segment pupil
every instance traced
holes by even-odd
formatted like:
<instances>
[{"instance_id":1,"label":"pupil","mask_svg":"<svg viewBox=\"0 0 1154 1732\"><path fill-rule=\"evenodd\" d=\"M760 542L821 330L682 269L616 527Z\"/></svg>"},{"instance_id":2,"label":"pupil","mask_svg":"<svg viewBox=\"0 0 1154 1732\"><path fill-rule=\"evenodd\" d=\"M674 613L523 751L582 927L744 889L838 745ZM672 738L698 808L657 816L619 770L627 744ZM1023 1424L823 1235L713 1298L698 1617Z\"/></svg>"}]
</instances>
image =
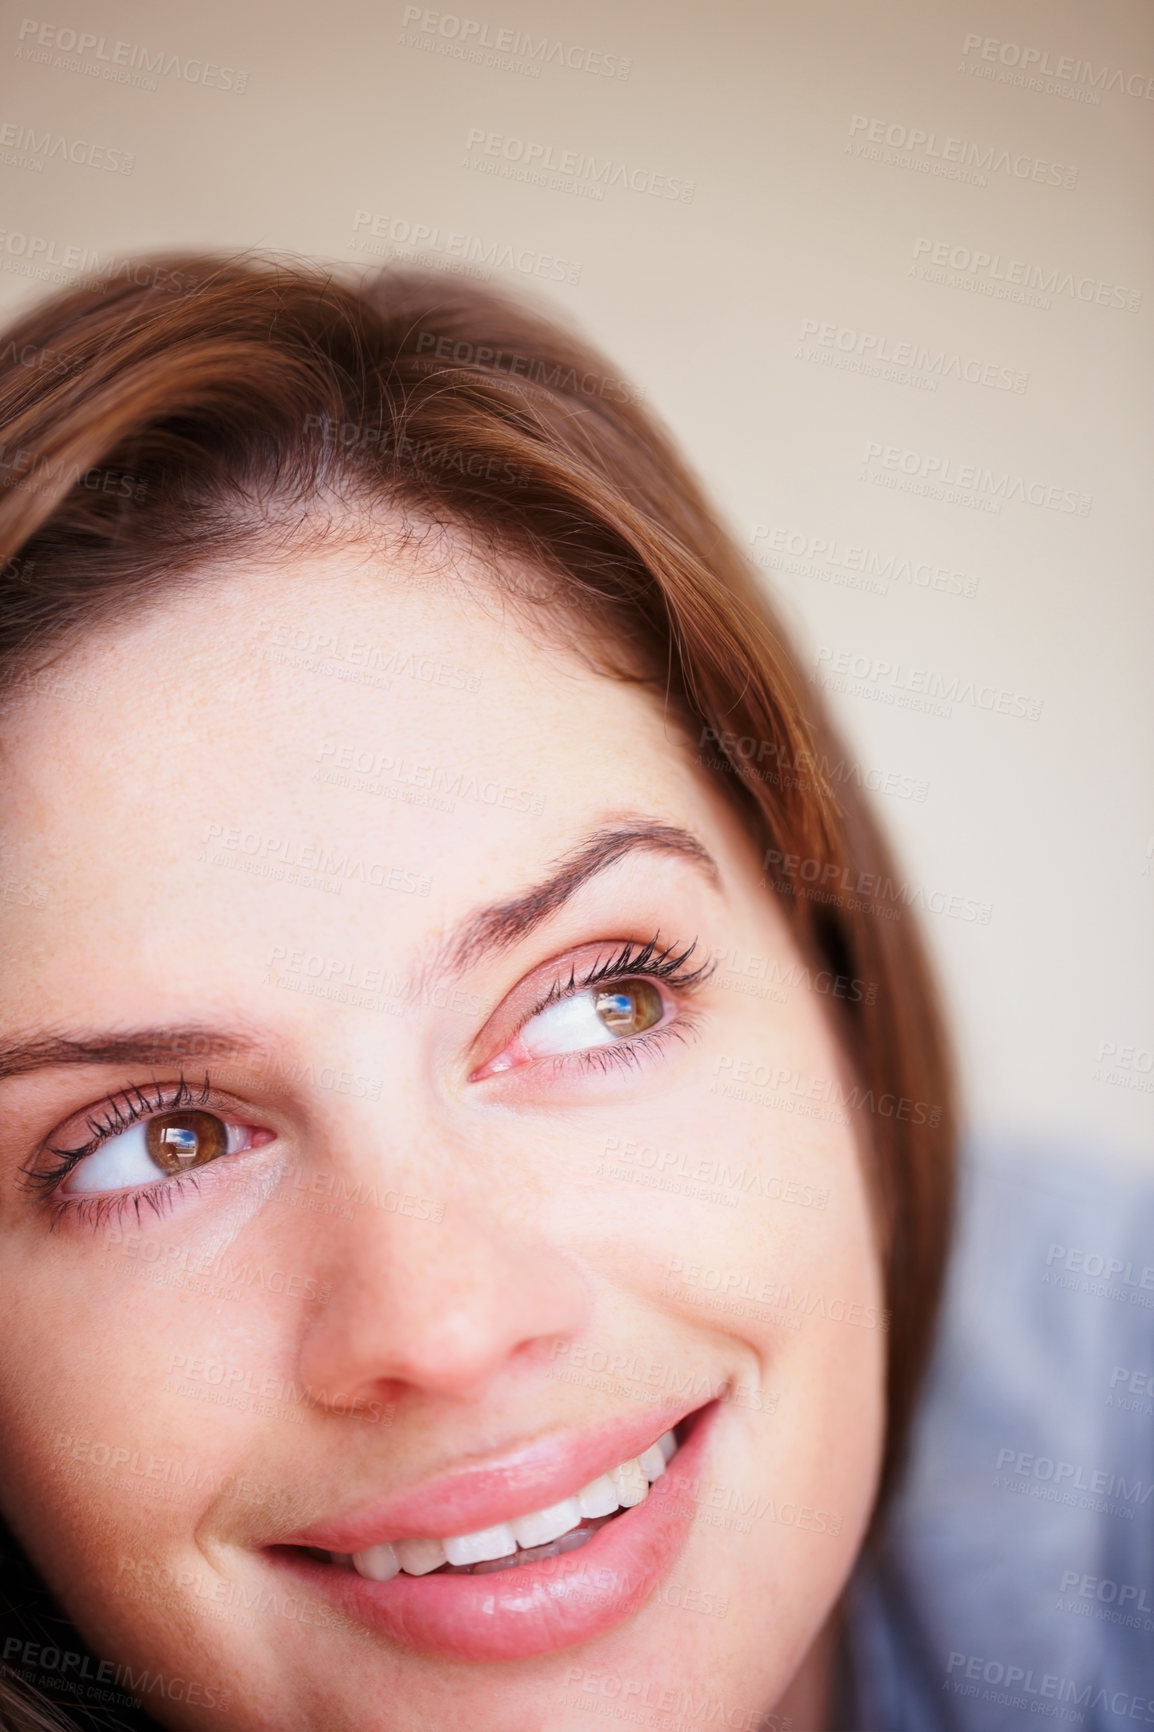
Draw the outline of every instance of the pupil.
<instances>
[{"instance_id":1,"label":"pupil","mask_svg":"<svg viewBox=\"0 0 1154 1732\"><path fill-rule=\"evenodd\" d=\"M633 1035L651 1027L661 1019L663 1008L661 995L651 981L640 980L597 993L595 1003L597 1013L604 1024L611 1032L623 1036Z\"/></svg>"},{"instance_id":2,"label":"pupil","mask_svg":"<svg viewBox=\"0 0 1154 1732\"><path fill-rule=\"evenodd\" d=\"M167 1127L161 1133L161 1140L183 1156L195 1152L197 1141L196 1134L191 1130L172 1127Z\"/></svg>"}]
</instances>

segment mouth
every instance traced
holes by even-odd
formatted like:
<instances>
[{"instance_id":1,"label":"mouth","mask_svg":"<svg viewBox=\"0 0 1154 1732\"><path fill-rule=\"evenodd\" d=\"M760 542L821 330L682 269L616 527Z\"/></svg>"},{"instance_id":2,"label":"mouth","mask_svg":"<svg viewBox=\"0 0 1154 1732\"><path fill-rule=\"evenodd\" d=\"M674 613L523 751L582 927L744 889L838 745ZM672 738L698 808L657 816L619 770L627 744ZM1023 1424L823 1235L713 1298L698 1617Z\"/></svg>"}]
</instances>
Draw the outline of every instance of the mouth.
<instances>
[{"instance_id":1,"label":"mouth","mask_svg":"<svg viewBox=\"0 0 1154 1732\"><path fill-rule=\"evenodd\" d=\"M492 1574L563 1555L581 1548L606 1524L626 1509L637 1507L647 1499L650 1486L662 1476L679 1447L674 1430L666 1432L646 1450L594 1479L577 1493L547 1507L470 1533L446 1538L421 1537L380 1544L350 1554L306 1547L311 1557L339 1568L352 1569L368 1580L388 1581L401 1572L413 1576L436 1574Z\"/></svg>"},{"instance_id":2,"label":"mouth","mask_svg":"<svg viewBox=\"0 0 1154 1732\"><path fill-rule=\"evenodd\" d=\"M417 1532L416 1508L395 1520L394 1531L407 1527L410 1536L376 1540L352 1552L314 1543L329 1534L302 1535L303 1543L266 1545L262 1555L277 1568L292 1572L354 1620L410 1650L478 1661L527 1658L587 1641L614 1628L644 1606L687 1543L695 1512L692 1492L720 1404L715 1402L684 1417L629 1457L543 1507L526 1511L527 1484L519 1483L506 1517L453 1535ZM369 1522L349 1523L350 1532L367 1527L389 1528L380 1516ZM500 1506L488 1495L484 1506L496 1516ZM332 1538L344 1537L334 1524Z\"/></svg>"}]
</instances>

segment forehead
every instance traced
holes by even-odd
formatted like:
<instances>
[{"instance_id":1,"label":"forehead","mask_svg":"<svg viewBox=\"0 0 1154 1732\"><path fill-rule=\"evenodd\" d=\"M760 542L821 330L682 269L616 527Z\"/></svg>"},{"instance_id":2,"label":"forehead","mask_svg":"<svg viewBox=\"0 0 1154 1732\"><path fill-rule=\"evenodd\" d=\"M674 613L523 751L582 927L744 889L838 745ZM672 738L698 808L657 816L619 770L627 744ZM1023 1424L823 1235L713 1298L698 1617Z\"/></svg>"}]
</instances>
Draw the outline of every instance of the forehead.
<instances>
[{"instance_id":1,"label":"forehead","mask_svg":"<svg viewBox=\"0 0 1154 1732\"><path fill-rule=\"evenodd\" d=\"M39 800L37 816L66 822L70 802L96 786L116 810L135 811L149 794L174 818L179 800L256 782L246 793L291 791L303 810L317 785L337 780L314 771L374 764L396 770L401 747L452 753L455 767L480 762L546 778L604 765L598 741L618 740L613 772L636 784L653 775L649 752L665 760L673 738L654 699L596 673L556 629L532 631L483 572L460 555L453 570L352 550L266 567L242 567L206 574L136 617L98 628L66 654L5 718L0 768L15 802L5 807L10 823L22 813L20 795ZM560 786L537 789L539 800L565 795Z\"/></svg>"},{"instance_id":2,"label":"forehead","mask_svg":"<svg viewBox=\"0 0 1154 1732\"><path fill-rule=\"evenodd\" d=\"M0 760L5 867L29 894L0 903L0 920L19 957L36 964L38 987L96 947L115 956L119 980L154 967L158 943L198 968L205 953L280 941L291 927L347 945L410 935L483 899L517 890L582 833L625 809L694 824L713 802L653 696L592 672L582 656L530 632L489 581L416 564L390 568L376 555L348 549L321 557L207 574L122 626L95 632L55 665L55 677L8 714Z\"/></svg>"}]
</instances>

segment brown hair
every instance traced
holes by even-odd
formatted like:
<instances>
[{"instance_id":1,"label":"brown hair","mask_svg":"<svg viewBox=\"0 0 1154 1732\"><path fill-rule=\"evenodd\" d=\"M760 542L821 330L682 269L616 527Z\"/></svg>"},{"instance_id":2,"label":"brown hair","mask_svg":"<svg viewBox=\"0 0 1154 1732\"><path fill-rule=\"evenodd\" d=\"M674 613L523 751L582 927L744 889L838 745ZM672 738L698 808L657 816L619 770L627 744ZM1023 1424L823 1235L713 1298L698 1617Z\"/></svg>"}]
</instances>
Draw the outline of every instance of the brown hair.
<instances>
[{"instance_id":1,"label":"brown hair","mask_svg":"<svg viewBox=\"0 0 1154 1732\"><path fill-rule=\"evenodd\" d=\"M184 256L136 261L44 303L12 327L1 350L0 687L15 692L79 631L194 575L205 562L293 543L332 504L384 504L409 525L456 527L496 554L514 551L585 624L581 635L616 674L649 682L697 741L700 762L742 812L802 952L846 988L836 1008L839 1032L870 1127L869 1161L880 1221L889 1327L887 1437L879 1509L893 1490L935 1324L949 1235L955 1150L946 1046L919 935L883 838L767 598L665 435L603 359L534 311L491 291L438 276L395 270L356 284L310 264Z\"/></svg>"}]
</instances>

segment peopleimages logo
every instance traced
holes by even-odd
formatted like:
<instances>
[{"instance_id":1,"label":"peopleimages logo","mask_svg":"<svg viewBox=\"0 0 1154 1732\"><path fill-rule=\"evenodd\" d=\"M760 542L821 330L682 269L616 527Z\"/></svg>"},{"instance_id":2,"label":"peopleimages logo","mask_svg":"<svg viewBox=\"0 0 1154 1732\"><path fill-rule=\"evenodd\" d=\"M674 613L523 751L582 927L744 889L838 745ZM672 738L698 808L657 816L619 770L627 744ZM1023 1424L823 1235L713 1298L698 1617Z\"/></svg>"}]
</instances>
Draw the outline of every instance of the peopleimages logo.
<instances>
[{"instance_id":1,"label":"peopleimages logo","mask_svg":"<svg viewBox=\"0 0 1154 1732\"><path fill-rule=\"evenodd\" d=\"M1107 1605L1117 1604L1121 1607L1131 1604L1138 1610L1154 1614L1154 1607L1147 1598L1147 1588L1141 1584L1120 1583L1114 1580L1066 1569L1061 1576L1060 1591L1064 1594L1075 1589L1080 1597L1095 1600Z\"/></svg>"},{"instance_id":2,"label":"peopleimages logo","mask_svg":"<svg viewBox=\"0 0 1154 1732\"><path fill-rule=\"evenodd\" d=\"M1133 1522L1154 1491L1154 1484L1105 1470L1005 1447L999 1450L992 1485L996 1489Z\"/></svg>"},{"instance_id":3,"label":"peopleimages logo","mask_svg":"<svg viewBox=\"0 0 1154 1732\"><path fill-rule=\"evenodd\" d=\"M899 918L902 907L909 907L988 926L993 912L992 905L970 897L910 884L906 879L897 884L889 875L860 871L826 860L768 849L763 858L763 870L768 874L782 874L768 880L779 893L794 895L892 919Z\"/></svg>"},{"instance_id":4,"label":"peopleimages logo","mask_svg":"<svg viewBox=\"0 0 1154 1732\"><path fill-rule=\"evenodd\" d=\"M138 1707L143 1697L157 1694L168 1699L219 1711L227 1709L232 1690L213 1683L148 1672L146 1667L135 1673L130 1664L96 1659L92 1655L26 1640L17 1635L6 1638L2 1657L6 1669L27 1668L26 1681L39 1684L40 1688L59 1688L90 1703L123 1708ZM79 1679L89 1681L83 1692L77 1687ZM40 1667L39 1678L30 1669ZM43 1675L58 1673L60 1678Z\"/></svg>"},{"instance_id":5,"label":"peopleimages logo","mask_svg":"<svg viewBox=\"0 0 1154 1732\"><path fill-rule=\"evenodd\" d=\"M402 15L402 29L416 26L416 32L428 38L428 48L447 52L452 44L461 51L458 57L482 59L481 51L526 63L533 76L539 76L541 66L549 65L606 78L628 79L632 64L631 59L546 36L535 38L527 32L510 27L493 27L488 22L439 12L408 4Z\"/></svg>"},{"instance_id":6,"label":"peopleimages logo","mask_svg":"<svg viewBox=\"0 0 1154 1732\"><path fill-rule=\"evenodd\" d=\"M1142 291L1088 275L1080 275L1060 267L1039 264L948 241L919 236L914 245L912 274L931 281L930 269L955 273L960 277L971 277L984 286L980 292L994 294L1000 291L1009 296L1041 296L1041 305L1048 305L1047 296L1065 296L1085 303L1137 313L1142 303Z\"/></svg>"},{"instance_id":7,"label":"peopleimages logo","mask_svg":"<svg viewBox=\"0 0 1154 1732\"><path fill-rule=\"evenodd\" d=\"M245 92L249 73L218 63L121 40L110 43L109 37L25 17L18 27L18 39L22 45L15 52L20 59L150 90L158 89L154 74L237 94Z\"/></svg>"},{"instance_id":8,"label":"peopleimages logo","mask_svg":"<svg viewBox=\"0 0 1154 1732\"><path fill-rule=\"evenodd\" d=\"M205 846L198 857L200 863L238 867L261 875L296 882L339 890L345 881L355 881L408 894L429 895L431 876L378 860L370 860L344 844L313 842L211 821L205 829Z\"/></svg>"},{"instance_id":9,"label":"peopleimages logo","mask_svg":"<svg viewBox=\"0 0 1154 1732\"><path fill-rule=\"evenodd\" d=\"M952 456L903 448L870 440L862 452L868 480L889 471L896 476L928 482L939 488L952 488L995 502L1017 502L1086 518L1092 510L1094 496L1036 478L985 467L981 464L957 462Z\"/></svg>"},{"instance_id":10,"label":"peopleimages logo","mask_svg":"<svg viewBox=\"0 0 1154 1732\"><path fill-rule=\"evenodd\" d=\"M975 68L982 62L1013 70L1031 77L1046 77L1099 92L1112 91L1145 100L1154 100L1154 76L1142 73L1128 73L1107 63L1097 66L1078 57L1052 55L1048 49L1024 45L970 32L963 40L962 57L973 57L972 63Z\"/></svg>"},{"instance_id":11,"label":"peopleimages logo","mask_svg":"<svg viewBox=\"0 0 1154 1732\"><path fill-rule=\"evenodd\" d=\"M68 273L83 272L103 275L140 286L177 293L191 287L191 279L168 265L134 258L122 259L101 255L92 248L18 230L0 229L0 270L62 283L74 280Z\"/></svg>"},{"instance_id":12,"label":"peopleimages logo","mask_svg":"<svg viewBox=\"0 0 1154 1732\"><path fill-rule=\"evenodd\" d=\"M487 269L508 269L523 275L575 285L580 281L583 265L508 242L491 240L461 231L443 231L439 226L361 209L354 211L353 224L354 244L360 245L364 229L373 240L384 242L402 257L411 252L442 255L449 260L478 265Z\"/></svg>"},{"instance_id":13,"label":"peopleimages logo","mask_svg":"<svg viewBox=\"0 0 1154 1732\"><path fill-rule=\"evenodd\" d=\"M948 379L1021 394L1025 392L1029 377L1026 372L908 339L896 339L887 334L810 319L802 321L799 338L802 345L809 343L828 352L864 362L864 372L875 368L874 376L890 377L880 369L886 367L931 375L932 388L937 389L937 379Z\"/></svg>"},{"instance_id":14,"label":"peopleimages logo","mask_svg":"<svg viewBox=\"0 0 1154 1732\"><path fill-rule=\"evenodd\" d=\"M1081 1275L1110 1282L1116 1280L1123 1286L1147 1292L1154 1292L1154 1262L1139 1266L1131 1259L1125 1259L1099 1251L1089 1251L1084 1247L1068 1247L1062 1244L1050 1243L1044 1264L1048 1270L1058 1263L1065 1274Z\"/></svg>"},{"instance_id":15,"label":"peopleimages logo","mask_svg":"<svg viewBox=\"0 0 1154 1732\"><path fill-rule=\"evenodd\" d=\"M1080 1683L1072 1678L1042 1672L1013 1662L955 1651L949 1654L945 1684L955 1694L978 1698L980 1685L986 1685L979 1698L1005 1706L1026 1709L1035 1714L1085 1723L1084 1715L1078 1710L1102 1708L1120 1718L1154 1725L1154 1701L1124 1691ZM1103 1723L1095 1717L1096 1726Z\"/></svg>"},{"instance_id":16,"label":"peopleimages logo","mask_svg":"<svg viewBox=\"0 0 1154 1732\"><path fill-rule=\"evenodd\" d=\"M0 123L0 160L11 166L30 166L41 172L45 161L56 159L109 172L129 174L134 171L135 154L118 148L49 131L39 131L33 126L16 122Z\"/></svg>"},{"instance_id":17,"label":"peopleimages logo","mask_svg":"<svg viewBox=\"0 0 1154 1732\"><path fill-rule=\"evenodd\" d=\"M717 755L699 758L708 768L732 773L739 762L744 763L757 778L777 787L789 787L827 792L829 783L847 783L894 797L909 798L923 804L929 792L929 783L895 771L865 767L843 756L834 763L825 752L817 753L802 749L794 753L777 741L758 740L756 736L737 736L726 730L703 727L698 744L703 747L711 743L717 748ZM760 767L768 757L770 768Z\"/></svg>"},{"instance_id":18,"label":"peopleimages logo","mask_svg":"<svg viewBox=\"0 0 1154 1732\"><path fill-rule=\"evenodd\" d=\"M581 190L585 196L602 199L606 186L660 198L688 203L695 197L696 183L660 173L610 157L600 158L577 150L558 150L551 144L472 127L467 134L465 167L527 180L534 183Z\"/></svg>"},{"instance_id":19,"label":"peopleimages logo","mask_svg":"<svg viewBox=\"0 0 1154 1732\"><path fill-rule=\"evenodd\" d=\"M817 535L783 526L756 525L753 532L754 556L757 563L772 567L777 565L809 575L809 568L819 572L827 569L865 578L882 593L888 593L889 582L903 582L917 588L972 598L977 593L978 577L951 568L868 547L863 543L844 542L827 534ZM769 560L770 554L786 556L780 560Z\"/></svg>"},{"instance_id":20,"label":"peopleimages logo","mask_svg":"<svg viewBox=\"0 0 1154 1732\"><path fill-rule=\"evenodd\" d=\"M1070 190L1076 186L1079 169L1022 152L1015 152L914 126L856 114L851 117L849 132L856 154L929 173L950 176L950 168L979 170L975 176L959 176L984 186L986 173L1004 173L1016 178ZM881 149L871 151L870 146L886 147L884 155Z\"/></svg>"},{"instance_id":21,"label":"peopleimages logo","mask_svg":"<svg viewBox=\"0 0 1154 1732\"><path fill-rule=\"evenodd\" d=\"M950 717L954 702L991 713L1033 720L1040 718L1043 705L1041 700L1003 688L930 669L907 666L884 657L875 657L848 649L820 646L813 661L821 684L828 689L842 691L909 708L924 709L931 705L930 713Z\"/></svg>"}]
</instances>

